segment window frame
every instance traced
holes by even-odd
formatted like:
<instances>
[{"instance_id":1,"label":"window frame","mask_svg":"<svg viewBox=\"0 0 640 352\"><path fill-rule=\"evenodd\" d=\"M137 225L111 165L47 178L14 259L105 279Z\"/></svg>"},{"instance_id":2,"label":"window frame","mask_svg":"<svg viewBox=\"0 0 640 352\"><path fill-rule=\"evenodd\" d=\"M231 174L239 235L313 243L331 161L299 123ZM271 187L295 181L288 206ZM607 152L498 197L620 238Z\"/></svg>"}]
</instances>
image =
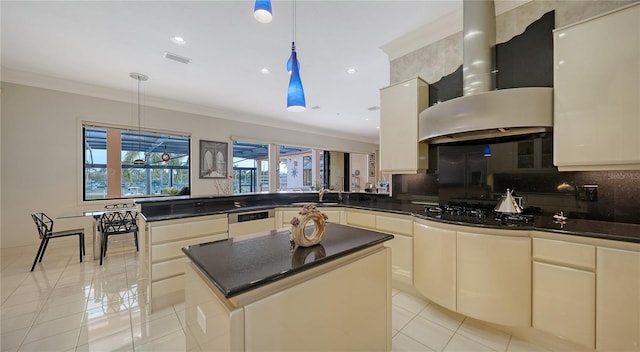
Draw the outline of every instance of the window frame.
<instances>
[{"instance_id":1,"label":"window frame","mask_svg":"<svg viewBox=\"0 0 640 352\"><path fill-rule=\"evenodd\" d=\"M170 194L146 194L126 195L122 194L122 177L120 188L120 197L109 197L92 199L86 197L86 180L87 165L89 165L107 168L106 159L104 164L85 164L87 150L85 142L86 138L85 132L87 128L110 129L117 129L121 131L135 132L139 130L131 126L125 126L105 123L101 123L79 120L78 128L80 137L79 140L78 157L79 163L79 176L81 180L78 184L78 188L79 204L93 204L121 199L150 198L160 198L172 195ZM170 131L146 128L141 128L141 132L185 138L187 141L187 154L185 155L188 161L188 165L183 166L169 165L151 165L145 164L143 170L169 170L172 178L176 170L186 170L188 174L188 187L191 187L193 183L192 162L192 138L191 134L177 131ZM125 169L137 168L135 165L121 164L120 171L121 175ZM150 185L153 183L153 179L145 179L146 183ZM119 153L122 154L122 146Z\"/></svg>"}]
</instances>

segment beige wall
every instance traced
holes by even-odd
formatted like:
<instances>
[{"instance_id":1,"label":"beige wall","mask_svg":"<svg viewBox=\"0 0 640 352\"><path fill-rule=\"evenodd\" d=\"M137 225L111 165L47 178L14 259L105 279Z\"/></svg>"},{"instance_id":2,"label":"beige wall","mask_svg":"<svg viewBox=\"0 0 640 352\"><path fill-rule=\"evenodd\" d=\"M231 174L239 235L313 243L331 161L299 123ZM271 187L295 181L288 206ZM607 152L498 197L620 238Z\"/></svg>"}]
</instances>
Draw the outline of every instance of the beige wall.
<instances>
[{"instance_id":1,"label":"beige wall","mask_svg":"<svg viewBox=\"0 0 640 352\"><path fill-rule=\"evenodd\" d=\"M83 209L103 207L103 202L82 202L82 133L81 126L83 121L127 127L132 125L131 104L58 91L2 82L1 99L1 182L0 186L2 211L1 218L0 247L5 248L38 243L35 227L29 215L36 211L43 211L54 218L67 213L79 213ZM157 108L146 107L143 128L181 132L191 135L191 189L193 195L212 195L220 191L212 179L198 179L198 145L200 139L223 141L229 141L232 135L293 145L367 153L375 151L376 145L331 137L252 124ZM56 222L57 230L72 226L84 226L90 232L92 222L88 219L74 220L60 220Z\"/></svg>"},{"instance_id":2,"label":"beige wall","mask_svg":"<svg viewBox=\"0 0 640 352\"><path fill-rule=\"evenodd\" d=\"M640 0L615 1L611 0L533 0L523 5L496 17L496 43L503 43L524 32L527 26L551 10L555 10L555 21L556 29L629 4ZM390 63L390 84L396 83L419 76L429 83L434 83L444 76L453 73L462 63L462 31L393 60Z\"/></svg>"}]
</instances>

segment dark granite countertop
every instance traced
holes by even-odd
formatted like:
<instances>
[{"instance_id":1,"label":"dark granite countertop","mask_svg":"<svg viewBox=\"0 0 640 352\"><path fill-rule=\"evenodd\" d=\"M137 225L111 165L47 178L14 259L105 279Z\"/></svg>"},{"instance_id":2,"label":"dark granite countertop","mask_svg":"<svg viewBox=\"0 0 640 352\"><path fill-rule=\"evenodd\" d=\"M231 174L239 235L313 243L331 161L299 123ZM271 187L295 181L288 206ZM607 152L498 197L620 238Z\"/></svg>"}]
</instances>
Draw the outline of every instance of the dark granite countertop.
<instances>
[{"instance_id":1,"label":"dark granite countertop","mask_svg":"<svg viewBox=\"0 0 640 352\"><path fill-rule=\"evenodd\" d=\"M324 238L320 244L306 248L297 247L291 252L290 247L288 230L265 232L263 236L257 236L239 237L221 241L192 245L182 249L185 254L199 267L224 296L228 298L256 288L282 279L311 268L383 242L392 239L391 235L337 224L327 223Z\"/></svg>"},{"instance_id":2,"label":"dark granite countertop","mask_svg":"<svg viewBox=\"0 0 640 352\"><path fill-rule=\"evenodd\" d=\"M325 195L325 203L317 203L317 194L309 193L286 193L284 194L261 194L245 196L190 198L179 197L174 200L154 201L142 202L142 213L148 222L198 216L262 210L280 207L301 207L293 203L313 202L322 207L341 207L409 215L419 218L457 225L486 227L490 228L535 230L613 240L640 243L640 224L635 224L577 219L569 218L564 225L554 223L552 214L537 215L533 223L523 224L507 224L489 219L450 217L432 214L425 212L425 205L414 203L410 201L399 201L388 197L372 196L357 193L346 196L342 202L338 202L337 193L329 193L329 196Z\"/></svg>"},{"instance_id":3,"label":"dark granite countertop","mask_svg":"<svg viewBox=\"0 0 640 352\"><path fill-rule=\"evenodd\" d=\"M506 223L490 219L482 219L467 217L426 214L413 214L418 218L456 225L491 228L502 229L527 230L533 230L563 234L629 242L640 243L640 225L636 224L610 222L578 219L567 219L564 224L556 223L551 215L542 215L536 216L534 223Z\"/></svg>"}]
</instances>

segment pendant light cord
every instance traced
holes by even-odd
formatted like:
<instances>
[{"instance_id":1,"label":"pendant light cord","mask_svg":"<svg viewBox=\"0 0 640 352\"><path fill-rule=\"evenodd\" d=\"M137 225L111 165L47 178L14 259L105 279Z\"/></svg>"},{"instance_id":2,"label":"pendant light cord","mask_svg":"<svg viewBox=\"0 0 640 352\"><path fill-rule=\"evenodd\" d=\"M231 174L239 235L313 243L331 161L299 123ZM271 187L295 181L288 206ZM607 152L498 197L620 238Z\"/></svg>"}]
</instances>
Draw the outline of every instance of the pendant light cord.
<instances>
[{"instance_id":1,"label":"pendant light cord","mask_svg":"<svg viewBox=\"0 0 640 352\"><path fill-rule=\"evenodd\" d=\"M138 79L137 82L137 108L138 128L138 136L139 152L141 149L141 127L140 108L140 79Z\"/></svg>"},{"instance_id":2,"label":"pendant light cord","mask_svg":"<svg viewBox=\"0 0 640 352\"><path fill-rule=\"evenodd\" d=\"M293 24L292 26L293 30L293 41L295 44L296 38L296 19L297 5L295 0L293 2L293 14L292 18Z\"/></svg>"}]
</instances>

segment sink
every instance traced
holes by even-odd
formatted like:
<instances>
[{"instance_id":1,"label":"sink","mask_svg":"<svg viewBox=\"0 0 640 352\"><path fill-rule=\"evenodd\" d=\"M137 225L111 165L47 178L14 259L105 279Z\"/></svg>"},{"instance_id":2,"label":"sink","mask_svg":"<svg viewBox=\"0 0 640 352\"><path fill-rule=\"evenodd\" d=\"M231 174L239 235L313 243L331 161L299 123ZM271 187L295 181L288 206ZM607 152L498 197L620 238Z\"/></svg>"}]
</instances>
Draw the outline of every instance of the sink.
<instances>
[{"instance_id":1,"label":"sink","mask_svg":"<svg viewBox=\"0 0 640 352\"><path fill-rule=\"evenodd\" d=\"M319 203L315 202L293 202L295 203L290 203L290 205L297 206L302 206L310 204L312 205L316 205Z\"/></svg>"}]
</instances>

